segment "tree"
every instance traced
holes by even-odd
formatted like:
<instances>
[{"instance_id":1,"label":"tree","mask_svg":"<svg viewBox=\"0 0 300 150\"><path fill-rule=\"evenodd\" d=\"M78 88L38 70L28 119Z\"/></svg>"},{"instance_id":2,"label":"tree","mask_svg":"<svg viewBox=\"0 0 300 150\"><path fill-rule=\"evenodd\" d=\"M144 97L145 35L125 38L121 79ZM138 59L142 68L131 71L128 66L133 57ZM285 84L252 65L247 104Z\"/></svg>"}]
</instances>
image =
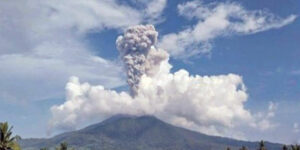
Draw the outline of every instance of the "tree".
<instances>
[{"instance_id":1,"label":"tree","mask_svg":"<svg viewBox=\"0 0 300 150\"><path fill-rule=\"evenodd\" d=\"M21 138L18 136L13 137L12 135L12 131L13 127L11 126L10 128L7 122L2 123L1 121L0 126L0 150L9 150L11 149L16 150L20 150L20 146L18 145L17 140Z\"/></svg>"},{"instance_id":2,"label":"tree","mask_svg":"<svg viewBox=\"0 0 300 150\"><path fill-rule=\"evenodd\" d=\"M265 147L264 141L262 139L261 142L259 144L259 149L257 150L267 150Z\"/></svg>"},{"instance_id":3,"label":"tree","mask_svg":"<svg viewBox=\"0 0 300 150\"><path fill-rule=\"evenodd\" d=\"M288 150L288 147L285 145L284 144L282 149L284 150Z\"/></svg>"},{"instance_id":4,"label":"tree","mask_svg":"<svg viewBox=\"0 0 300 150\"><path fill-rule=\"evenodd\" d=\"M246 150L248 149L244 146L243 145L241 149L240 147L240 150Z\"/></svg>"},{"instance_id":5,"label":"tree","mask_svg":"<svg viewBox=\"0 0 300 150\"><path fill-rule=\"evenodd\" d=\"M62 142L64 143L61 143L59 147L56 148L56 150L68 150L69 148L68 149L68 144L66 142ZM74 150L72 147L70 150Z\"/></svg>"},{"instance_id":6,"label":"tree","mask_svg":"<svg viewBox=\"0 0 300 150\"><path fill-rule=\"evenodd\" d=\"M56 150L67 150L68 146L69 145L65 142L64 142L62 143L61 143L59 147L56 148Z\"/></svg>"},{"instance_id":7,"label":"tree","mask_svg":"<svg viewBox=\"0 0 300 150\"><path fill-rule=\"evenodd\" d=\"M300 150L300 146L296 144L297 145L291 145L292 150Z\"/></svg>"},{"instance_id":8,"label":"tree","mask_svg":"<svg viewBox=\"0 0 300 150\"><path fill-rule=\"evenodd\" d=\"M231 150L230 147L227 147L226 150Z\"/></svg>"},{"instance_id":9,"label":"tree","mask_svg":"<svg viewBox=\"0 0 300 150\"><path fill-rule=\"evenodd\" d=\"M39 149L41 150L49 150L45 147L43 148Z\"/></svg>"}]
</instances>

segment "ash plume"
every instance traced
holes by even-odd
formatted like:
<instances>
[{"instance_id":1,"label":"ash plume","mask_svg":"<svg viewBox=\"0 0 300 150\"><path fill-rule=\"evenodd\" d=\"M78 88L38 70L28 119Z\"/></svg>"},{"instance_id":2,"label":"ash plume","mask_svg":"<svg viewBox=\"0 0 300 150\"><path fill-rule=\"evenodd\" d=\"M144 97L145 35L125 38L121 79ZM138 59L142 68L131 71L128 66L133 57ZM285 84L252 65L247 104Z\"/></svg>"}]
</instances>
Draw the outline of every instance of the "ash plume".
<instances>
[{"instance_id":1,"label":"ash plume","mask_svg":"<svg viewBox=\"0 0 300 150\"><path fill-rule=\"evenodd\" d=\"M226 136L238 138L243 138L243 132L239 132L238 128L243 127L248 128L265 129L272 127L272 123L269 119L274 115L273 103L267 117L260 117L245 109L244 103L247 101L248 95L241 76L233 74L209 76L191 75L187 70L181 69L177 71L171 72L172 65L168 62L169 56L167 52L163 50L155 48L155 44L157 39L158 34L152 25L130 27L122 36L118 37L116 43L121 57L124 62L126 72L128 77L127 81L131 89L131 93L105 89L102 85L95 86L88 83L81 83L78 77L71 77L66 86L66 101L62 104L51 107L52 118L49 125L49 130L56 128L66 130L74 129L83 123L98 120L102 120L116 114L143 115L153 115L169 123L208 134L222 136Z\"/></svg>"},{"instance_id":2,"label":"ash plume","mask_svg":"<svg viewBox=\"0 0 300 150\"><path fill-rule=\"evenodd\" d=\"M155 29L153 25L138 25L129 28L126 30L123 36L119 36L116 41L117 48L123 61L125 65L125 69L127 74L127 82L130 87L131 95L135 97L138 93L138 86L142 76L144 75L151 76L155 75L161 62L169 57L165 51L158 49L154 47L157 41L158 34Z\"/></svg>"}]
</instances>

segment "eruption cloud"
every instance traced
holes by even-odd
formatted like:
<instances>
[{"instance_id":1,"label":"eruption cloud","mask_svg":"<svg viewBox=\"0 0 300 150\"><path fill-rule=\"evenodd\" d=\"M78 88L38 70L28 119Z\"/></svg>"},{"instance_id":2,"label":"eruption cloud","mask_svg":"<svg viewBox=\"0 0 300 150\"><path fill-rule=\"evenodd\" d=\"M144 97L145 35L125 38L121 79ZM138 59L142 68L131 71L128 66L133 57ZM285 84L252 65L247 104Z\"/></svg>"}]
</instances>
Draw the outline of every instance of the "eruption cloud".
<instances>
[{"instance_id":1,"label":"eruption cloud","mask_svg":"<svg viewBox=\"0 0 300 150\"><path fill-rule=\"evenodd\" d=\"M118 37L116 43L120 56L124 63L128 79L127 80L131 94L124 92L117 92L113 90L108 90L101 86L93 86L88 83L80 83L78 77L71 77L69 82L66 86L66 99L65 103L51 108L52 118L50 121L50 129L56 128L72 130L86 122L94 122L102 120L116 114L145 115L153 115L169 123L210 134L232 137L241 137L244 135L235 129L242 126L253 127L258 127L259 120L255 119L254 115L244 108L244 104L247 100L248 95L241 76L233 74L213 76L208 76L190 75L187 70L182 69L173 73L170 71L172 67L169 63L169 54L165 51L155 47L158 34L152 25L138 25L129 28L123 35ZM261 120L267 121L264 117Z\"/></svg>"},{"instance_id":2,"label":"eruption cloud","mask_svg":"<svg viewBox=\"0 0 300 150\"><path fill-rule=\"evenodd\" d=\"M137 26L131 27L124 33L124 36L119 36L117 39L116 44L125 65L127 74L127 82L130 87L132 95L134 96L138 94L138 88L140 80L142 75L153 76L157 71L159 66L162 61L167 59L168 55L165 51L155 48L154 46L156 43L158 34L155 30L154 26L150 25L143 26L142 24Z\"/></svg>"}]
</instances>

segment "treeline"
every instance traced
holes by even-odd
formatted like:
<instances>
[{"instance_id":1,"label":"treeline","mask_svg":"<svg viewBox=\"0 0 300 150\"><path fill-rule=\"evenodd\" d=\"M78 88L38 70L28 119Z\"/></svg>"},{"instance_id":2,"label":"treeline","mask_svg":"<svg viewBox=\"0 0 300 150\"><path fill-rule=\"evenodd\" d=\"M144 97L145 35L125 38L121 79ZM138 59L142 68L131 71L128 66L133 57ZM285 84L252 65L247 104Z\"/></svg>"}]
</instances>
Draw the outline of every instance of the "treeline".
<instances>
[{"instance_id":1,"label":"treeline","mask_svg":"<svg viewBox=\"0 0 300 150\"><path fill-rule=\"evenodd\" d=\"M297 145L293 145L287 146L288 145L283 145L282 150L300 150L300 145L295 144ZM259 147L257 150L268 150L265 145L264 141L260 141L258 148ZM243 146L238 150L247 150L249 149L245 146ZM230 146L229 148L228 146L226 150L231 150Z\"/></svg>"},{"instance_id":2,"label":"treeline","mask_svg":"<svg viewBox=\"0 0 300 150\"><path fill-rule=\"evenodd\" d=\"M12 129L14 128L11 126L9 126L7 122L1 123L0 121L0 150L21 150L20 146L17 142L22 139L21 138L20 136L13 136ZM75 150L74 148L70 148L66 142L64 142L59 145L59 146L54 149L57 150ZM286 146L288 145L283 145L282 150L300 150L300 145L295 144L297 145L292 145ZM260 141L259 145L257 150L268 150L265 145L264 141ZM238 150L247 150L249 149L245 146L243 146ZM42 148L39 150L48 150L48 148L44 147L46 148ZM226 150L231 150L230 146L229 148L228 146Z\"/></svg>"},{"instance_id":3,"label":"treeline","mask_svg":"<svg viewBox=\"0 0 300 150\"><path fill-rule=\"evenodd\" d=\"M61 146L54 148L57 150L76 150L73 148L69 148L67 143L65 142L64 142L59 145ZM48 150L48 148L44 147L46 148L42 148L39 150Z\"/></svg>"}]
</instances>

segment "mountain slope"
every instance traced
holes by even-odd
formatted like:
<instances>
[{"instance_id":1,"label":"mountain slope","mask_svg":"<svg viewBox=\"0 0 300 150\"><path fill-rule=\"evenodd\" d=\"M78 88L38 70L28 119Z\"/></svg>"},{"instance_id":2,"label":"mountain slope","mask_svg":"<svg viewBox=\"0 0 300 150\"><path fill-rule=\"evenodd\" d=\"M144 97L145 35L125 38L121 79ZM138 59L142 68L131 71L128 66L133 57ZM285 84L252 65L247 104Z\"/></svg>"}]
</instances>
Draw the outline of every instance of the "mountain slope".
<instances>
[{"instance_id":1,"label":"mountain slope","mask_svg":"<svg viewBox=\"0 0 300 150\"><path fill-rule=\"evenodd\" d=\"M21 146L25 149L38 149L42 147L54 147L61 142L66 142L77 149L107 150L203 150L224 150L229 146L232 150L237 149L243 145L251 149L257 149L258 142L248 142L213 136L210 136L182 128L176 127L166 123L152 116L144 116L138 117L122 115L117 115L100 123L92 125L80 130L61 134L49 139L26 139L21 141ZM281 150L281 144L266 143L267 148L271 150Z\"/></svg>"}]
</instances>

